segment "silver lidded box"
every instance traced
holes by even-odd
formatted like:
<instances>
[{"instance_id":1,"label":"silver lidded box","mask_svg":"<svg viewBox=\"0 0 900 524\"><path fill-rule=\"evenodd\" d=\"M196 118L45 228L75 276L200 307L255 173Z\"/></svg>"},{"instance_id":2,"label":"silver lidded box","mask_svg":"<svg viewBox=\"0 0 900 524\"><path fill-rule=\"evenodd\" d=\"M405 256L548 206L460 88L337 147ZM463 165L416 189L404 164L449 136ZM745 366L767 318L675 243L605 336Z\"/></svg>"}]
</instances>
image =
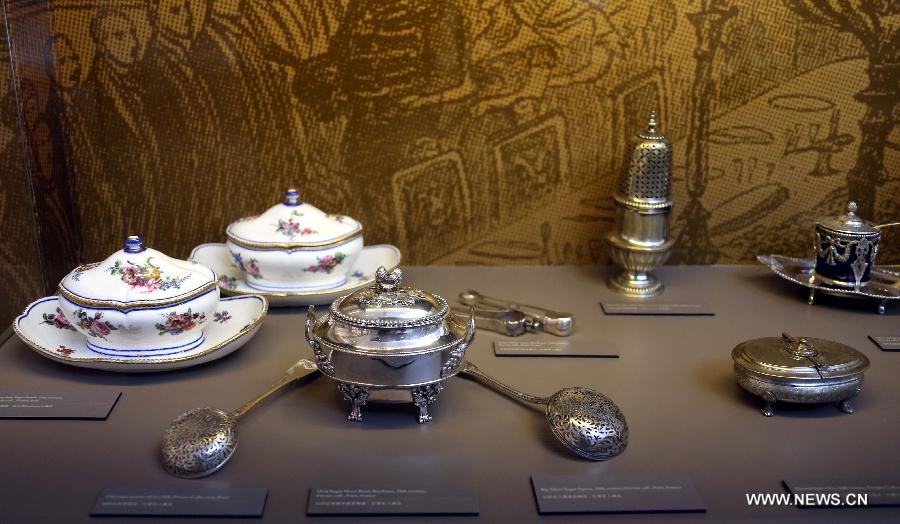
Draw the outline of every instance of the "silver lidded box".
<instances>
[{"instance_id":1,"label":"silver lidded box","mask_svg":"<svg viewBox=\"0 0 900 524\"><path fill-rule=\"evenodd\" d=\"M806 403L838 403L838 407L846 413L853 413L852 399L860 393L865 371L869 365L869 359L856 349L830 340L804 337L796 338L783 333L781 337L771 337L748 340L736 346L732 352L736 382L747 391L764 399L766 404L762 412L765 416L773 416L772 406L777 402Z\"/></svg>"},{"instance_id":2,"label":"silver lidded box","mask_svg":"<svg viewBox=\"0 0 900 524\"><path fill-rule=\"evenodd\" d=\"M317 366L324 375L336 381L342 394L352 405L349 420L362 421L361 407L371 400L413 402L419 410L418 421L422 423L432 420L426 407L434 402L443 388L443 381L456 375L475 334L474 309L465 321L449 313L448 303L441 297L418 289L401 286L402 272L399 268L389 273L384 267L377 269L375 285L341 297L332 303L326 316L319 320L311 306L306 321L306 337L315 354Z\"/></svg>"},{"instance_id":3,"label":"silver lidded box","mask_svg":"<svg viewBox=\"0 0 900 524\"><path fill-rule=\"evenodd\" d=\"M614 229L606 236L612 261L623 270L610 276L609 285L612 289L628 296L641 297L653 297L663 292L662 283L649 272L665 262L670 255L673 241L668 239L668 216L672 208L671 191L672 153L670 145L665 136L658 132L656 114L651 113L647 129L638 135L630 157L627 161L614 196L616 208Z\"/></svg>"}]
</instances>

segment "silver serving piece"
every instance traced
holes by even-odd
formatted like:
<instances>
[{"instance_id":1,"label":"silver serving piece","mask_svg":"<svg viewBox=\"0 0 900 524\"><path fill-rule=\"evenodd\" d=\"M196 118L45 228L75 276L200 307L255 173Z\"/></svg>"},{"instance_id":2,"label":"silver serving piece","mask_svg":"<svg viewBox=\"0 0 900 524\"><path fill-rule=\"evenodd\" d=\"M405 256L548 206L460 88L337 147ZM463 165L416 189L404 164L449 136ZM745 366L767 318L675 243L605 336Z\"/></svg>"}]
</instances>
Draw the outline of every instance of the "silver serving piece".
<instances>
[{"instance_id":1,"label":"silver serving piece","mask_svg":"<svg viewBox=\"0 0 900 524\"><path fill-rule=\"evenodd\" d=\"M799 403L838 403L838 407L845 413L853 413L851 401L861 390L865 371L869 365L867 357L854 348L830 340L803 337L795 338L785 333L780 337L773 337L754 339L739 344L732 351L736 381L742 388L764 399L766 404L762 412L767 417L773 415L772 406L776 401Z\"/></svg>"},{"instance_id":2,"label":"silver serving piece","mask_svg":"<svg viewBox=\"0 0 900 524\"><path fill-rule=\"evenodd\" d=\"M221 469L234 453L238 442L237 424L241 418L260 403L286 386L317 371L316 365L309 360L301 359L288 370L285 376L260 395L244 404L231 413L209 407L193 409L183 414L173 421L165 431L162 440L161 451L164 468L173 475L184 478L198 478L207 476Z\"/></svg>"},{"instance_id":3,"label":"silver serving piece","mask_svg":"<svg viewBox=\"0 0 900 524\"><path fill-rule=\"evenodd\" d=\"M815 259L814 274L810 281L819 285L811 285L808 301L812 305L818 288L850 290L863 296L880 293L869 288L877 289L879 285L869 286L877 270L875 263L881 238L881 228L900 225L900 223L893 223L874 225L856 215L857 206L855 202L849 202L847 214L836 217L829 217L818 220L815 225ZM878 310L884 313L884 300Z\"/></svg>"},{"instance_id":4,"label":"silver serving piece","mask_svg":"<svg viewBox=\"0 0 900 524\"><path fill-rule=\"evenodd\" d=\"M484 295L474 290L467 290L459 294L460 302L475 308L476 322L476 327L498 332L511 336L518 336L526 333L545 332L558 336L569 336L573 330L574 319L572 313L562 312ZM454 313L463 314L460 310L454 309Z\"/></svg>"},{"instance_id":5,"label":"silver serving piece","mask_svg":"<svg viewBox=\"0 0 900 524\"><path fill-rule=\"evenodd\" d=\"M580 456L592 460L608 460L618 455L626 448L628 440L628 427L624 417L617 405L606 396L589 388L579 387L565 388L548 397L540 397L523 393L510 387L487 375L470 362L466 361L462 366L460 372L519 402L544 406L547 421L554 436L568 449Z\"/></svg>"},{"instance_id":6,"label":"silver serving piece","mask_svg":"<svg viewBox=\"0 0 900 524\"><path fill-rule=\"evenodd\" d=\"M341 297L332 303L326 316L320 320L316 317L313 306L309 309L306 325L306 337L316 356L316 364L323 374L336 381L342 394L352 405L348 420L362 421L361 408L370 400L413 402L417 407L419 424L429 421L428 405L434 402L443 388L443 382L457 374L466 350L473 340L476 331L474 311L463 321L451 314L447 303L442 297L414 288L401 286L402 272L399 268L389 273L384 267L377 269L375 285Z\"/></svg>"},{"instance_id":7,"label":"silver serving piece","mask_svg":"<svg viewBox=\"0 0 900 524\"><path fill-rule=\"evenodd\" d=\"M883 228L900 225L900 222L874 225L856 215L857 207L854 201L847 205L847 213L839 216L820 218L815 222L813 259L803 259L777 255L761 255L756 258L780 277L809 288L808 303L814 305L816 293L820 291L829 295L875 299L879 301L878 312L884 314L887 301L900 299L900 281L897 274L889 269L875 265Z\"/></svg>"},{"instance_id":8,"label":"silver serving piece","mask_svg":"<svg viewBox=\"0 0 900 524\"><path fill-rule=\"evenodd\" d=\"M671 191L672 154L670 144L664 135L658 132L656 114L651 112L647 129L638 135L630 158L627 162L613 197L616 205L615 226L607 236L612 261L622 268L621 272L613 274L607 283L612 289L628 296L639 297L653 297L663 292L663 285L650 271L664 263L670 255L673 241L668 239L668 216L672 208Z\"/></svg>"},{"instance_id":9,"label":"silver serving piece","mask_svg":"<svg viewBox=\"0 0 900 524\"><path fill-rule=\"evenodd\" d=\"M496 310L481 308L474 308L475 312L475 324L477 329L491 331L513 337L536 332L535 325L523 312L509 309ZM457 318L457 321L464 322L472 310L465 310L461 308L453 307L450 312Z\"/></svg>"},{"instance_id":10,"label":"silver serving piece","mask_svg":"<svg viewBox=\"0 0 900 524\"><path fill-rule=\"evenodd\" d=\"M883 266L871 267L869 280L857 290L851 287L844 287L830 286L818 280L814 275L816 261L810 258L805 259L774 254L757 256L757 260L782 278L795 284L806 287L810 290L808 303L813 304L816 291L835 296L878 300L877 311L881 314L885 313L887 302L900 300L900 272Z\"/></svg>"}]
</instances>

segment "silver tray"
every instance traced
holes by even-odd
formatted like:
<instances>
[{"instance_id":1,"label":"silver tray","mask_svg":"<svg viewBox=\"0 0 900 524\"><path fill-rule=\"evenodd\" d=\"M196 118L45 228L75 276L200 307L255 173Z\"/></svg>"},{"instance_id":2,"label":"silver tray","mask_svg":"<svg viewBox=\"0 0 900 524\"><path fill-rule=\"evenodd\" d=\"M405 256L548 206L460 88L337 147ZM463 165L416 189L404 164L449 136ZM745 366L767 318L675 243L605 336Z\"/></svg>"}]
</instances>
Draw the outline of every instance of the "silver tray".
<instances>
[{"instance_id":1,"label":"silver tray","mask_svg":"<svg viewBox=\"0 0 900 524\"><path fill-rule=\"evenodd\" d=\"M813 305L816 291L820 291L829 295L873 299L879 301L878 310L880 314L884 313L887 302L893 300L900 300L900 271L894 268L872 267L870 280L862 284L858 289L850 288L839 288L816 280L814 273L815 260L790 257L779 255L760 255L756 259L782 278L805 287L809 289L808 303Z\"/></svg>"}]
</instances>

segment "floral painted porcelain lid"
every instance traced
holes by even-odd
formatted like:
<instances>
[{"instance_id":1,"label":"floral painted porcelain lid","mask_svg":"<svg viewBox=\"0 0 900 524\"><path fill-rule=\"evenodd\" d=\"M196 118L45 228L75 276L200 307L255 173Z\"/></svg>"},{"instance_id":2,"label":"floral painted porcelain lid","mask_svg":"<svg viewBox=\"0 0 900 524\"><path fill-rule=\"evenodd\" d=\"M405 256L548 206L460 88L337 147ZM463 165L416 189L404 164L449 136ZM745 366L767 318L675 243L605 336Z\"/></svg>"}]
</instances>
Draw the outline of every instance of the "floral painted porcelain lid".
<instances>
[{"instance_id":1,"label":"floral painted porcelain lid","mask_svg":"<svg viewBox=\"0 0 900 524\"><path fill-rule=\"evenodd\" d=\"M216 275L211 269L196 263L172 258L160 252L143 245L143 240L138 236L128 236L125 241L125 247L101 262L77 267L59 282L60 294L71 301L89 307L113 307L119 309L165 305L183 301L216 288Z\"/></svg>"},{"instance_id":2,"label":"floral painted porcelain lid","mask_svg":"<svg viewBox=\"0 0 900 524\"><path fill-rule=\"evenodd\" d=\"M229 240L244 247L262 249L307 248L312 249L345 242L362 234L362 225L348 216L328 214L309 204L301 201L299 193L296 189L289 189L285 195L285 201L269 209L259 216L244 218L229 225L226 231Z\"/></svg>"}]
</instances>

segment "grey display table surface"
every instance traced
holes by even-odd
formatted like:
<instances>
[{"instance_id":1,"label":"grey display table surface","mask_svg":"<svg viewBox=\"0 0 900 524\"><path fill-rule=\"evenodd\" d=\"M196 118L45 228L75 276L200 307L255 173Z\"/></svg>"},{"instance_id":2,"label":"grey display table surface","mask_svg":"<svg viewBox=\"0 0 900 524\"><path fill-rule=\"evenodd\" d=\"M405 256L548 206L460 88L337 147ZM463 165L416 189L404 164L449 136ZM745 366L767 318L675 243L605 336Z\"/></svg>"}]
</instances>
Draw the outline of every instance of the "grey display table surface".
<instances>
[{"instance_id":1,"label":"grey display table surface","mask_svg":"<svg viewBox=\"0 0 900 524\"><path fill-rule=\"evenodd\" d=\"M627 417L631 431L629 448L616 459L599 464L572 457L555 442L541 413L515 403L467 379L453 378L431 410L433 422L419 426L413 405L368 405L363 424L346 421L348 407L330 379L321 378L281 393L242 421L239 451L221 472L200 481L171 478L159 465L158 445L162 429L176 416L192 407L211 406L231 410L265 388L299 357L312 357L303 335L304 308L273 309L254 340L230 356L196 368L159 374L123 375L68 367L36 355L13 335L0 348L0 384L4 390L47 390L76 388L123 391L121 398L107 421L0 420L0 522L90 522L89 511L103 487L155 487L197 485L269 488L264 522L303 522L309 487L330 484L411 485L442 482L475 487L480 498L480 517L407 518L403 520L511 522L550 521L659 522L709 522L774 519L785 522L816 521L900 520L900 508L810 509L747 506L745 493L784 493L781 480L793 476L827 480L900 481L900 353L883 352L866 338L871 334L900 334L900 307L890 304L886 316L874 313L874 304L823 298L819 304L807 306L805 290L786 284L762 266L668 267L658 271L668 289L658 300L666 302L708 302L716 312L716 317L605 316L597 301L618 298L606 288L604 267L405 267L405 282L453 299L465 289L574 312L577 326L571 340L589 341L621 354L621 359L495 357L491 342L503 336L480 331L467 356L485 371L527 391L543 395L576 383L598 389L616 401ZM762 401L743 392L733 383L730 350L748 338L779 336L782 331L836 340L860 349L872 361L854 415L845 415L831 405L803 409L777 405L775 418L761 416ZM634 473L687 473L709 507L706 514L668 514L539 516L529 477L535 474L629 474ZM328 517L329 523L356 520ZM152 519L114 519L147 523ZM401 518L378 517L383 522Z\"/></svg>"}]
</instances>

